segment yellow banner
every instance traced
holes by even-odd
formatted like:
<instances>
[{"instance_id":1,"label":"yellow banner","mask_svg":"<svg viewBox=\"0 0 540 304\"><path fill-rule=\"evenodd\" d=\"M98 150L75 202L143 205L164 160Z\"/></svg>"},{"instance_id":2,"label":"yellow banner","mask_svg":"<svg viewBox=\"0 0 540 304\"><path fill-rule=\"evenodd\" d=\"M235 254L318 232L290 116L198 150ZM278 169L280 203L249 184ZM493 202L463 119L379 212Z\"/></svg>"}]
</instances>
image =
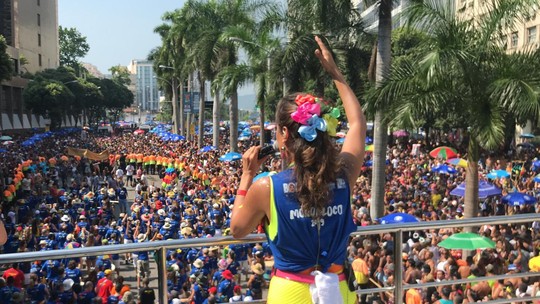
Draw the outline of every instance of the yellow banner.
<instances>
[{"instance_id":1,"label":"yellow banner","mask_svg":"<svg viewBox=\"0 0 540 304\"><path fill-rule=\"evenodd\" d=\"M71 156L78 156L87 158L91 160L101 161L106 160L108 160L109 156L109 153L105 151L100 153L98 153L91 151L87 149L80 149L71 147L67 147L68 151L67 154Z\"/></svg>"}]
</instances>

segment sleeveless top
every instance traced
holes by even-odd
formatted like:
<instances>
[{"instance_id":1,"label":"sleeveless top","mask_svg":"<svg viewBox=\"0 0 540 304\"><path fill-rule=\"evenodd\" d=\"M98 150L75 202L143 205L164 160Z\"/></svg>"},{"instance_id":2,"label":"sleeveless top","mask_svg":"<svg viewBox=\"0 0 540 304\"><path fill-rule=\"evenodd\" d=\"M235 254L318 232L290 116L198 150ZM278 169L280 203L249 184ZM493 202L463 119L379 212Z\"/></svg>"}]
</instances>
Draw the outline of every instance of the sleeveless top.
<instances>
[{"instance_id":1,"label":"sleeveless top","mask_svg":"<svg viewBox=\"0 0 540 304\"><path fill-rule=\"evenodd\" d=\"M316 265L318 255L320 268L324 273L333 264L343 265L346 255L346 248L350 233L357 230L353 220L350 203L350 191L347 179L339 178L328 186L333 190L332 200L324 209L323 216L320 223L320 250L319 246L319 236L317 224L309 215L304 215L295 196L296 185L291 168L270 177L271 184L270 205L270 221L265 228L270 249L274 256L275 266L279 270L291 272L299 272Z\"/></svg>"}]
</instances>

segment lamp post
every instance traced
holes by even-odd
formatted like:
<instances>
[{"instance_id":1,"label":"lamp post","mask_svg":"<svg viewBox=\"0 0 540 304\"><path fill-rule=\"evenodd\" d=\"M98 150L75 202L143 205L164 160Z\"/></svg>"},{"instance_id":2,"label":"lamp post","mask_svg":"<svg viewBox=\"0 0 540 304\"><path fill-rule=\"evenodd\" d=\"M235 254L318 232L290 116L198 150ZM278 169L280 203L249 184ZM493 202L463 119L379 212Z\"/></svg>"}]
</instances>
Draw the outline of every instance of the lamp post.
<instances>
[{"instance_id":1,"label":"lamp post","mask_svg":"<svg viewBox=\"0 0 540 304\"><path fill-rule=\"evenodd\" d=\"M170 84L172 88L172 106L173 114L172 112L173 120L173 125L174 129L173 134L178 134L179 129L181 134L183 134L183 124L184 126L183 117L183 102L180 103L180 116L178 112L177 89L178 86L176 77L172 76ZM173 67L163 65L159 65L159 68L166 69L170 69L174 71Z\"/></svg>"}]
</instances>

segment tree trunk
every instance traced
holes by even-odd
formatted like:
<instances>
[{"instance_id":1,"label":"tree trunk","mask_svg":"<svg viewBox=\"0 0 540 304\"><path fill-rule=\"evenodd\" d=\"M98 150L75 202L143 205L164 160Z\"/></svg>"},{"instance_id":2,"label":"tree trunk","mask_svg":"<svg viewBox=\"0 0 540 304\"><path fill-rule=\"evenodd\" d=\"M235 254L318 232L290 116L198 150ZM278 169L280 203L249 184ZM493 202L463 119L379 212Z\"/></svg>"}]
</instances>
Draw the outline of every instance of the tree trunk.
<instances>
[{"instance_id":1,"label":"tree trunk","mask_svg":"<svg viewBox=\"0 0 540 304\"><path fill-rule=\"evenodd\" d=\"M230 97L231 97L230 105L229 109L230 123L230 148L231 152L238 152L238 143L237 145L238 139L238 94L237 90L233 90L233 92Z\"/></svg>"},{"instance_id":2,"label":"tree trunk","mask_svg":"<svg viewBox=\"0 0 540 304\"><path fill-rule=\"evenodd\" d=\"M387 125L384 121L385 109L377 109L375 116L374 127L374 149L372 187L372 193L370 209L370 215L372 219L381 218L384 214L384 200L386 180L386 162L387 142L388 138L387 131ZM391 43L392 21L391 17L392 5L392 0L382 0L380 4L379 11L378 38L376 64L376 86L380 86L385 78L389 76L391 60Z\"/></svg>"},{"instance_id":3,"label":"tree trunk","mask_svg":"<svg viewBox=\"0 0 540 304\"><path fill-rule=\"evenodd\" d=\"M220 128L219 124L220 120L220 105L219 90L216 89L214 93L213 100L213 116L212 114L213 120L213 146L220 148L219 147L219 142Z\"/></svg>"},{"instance_id":4,"label":"tree trunk","mask_svg":"<svg viewBox=\"0 0 540 304\"><path fill-rule=\"evenodd\" d=\"M478 203L478 198L479 182L478 171L479 149L479 145L475 136L471 134L469 139L467 161L468 159L468 165L466 171L466 182L464 202L464 217L468 218L477 217L479 208Z\"/></svg>"},{"instance_id":5,"label":"tree trunk","mask_svg":"<svg viewBox=\"0 0 540 304\"><path fill-rule=\"evenodd\" d=\"M199 100L199 119L198 124L199 128L198 145L199 149L200 149L205 146L204 145L204 123L205 119L204 114L204 108L205 102L204 104L205 96L205 79L200 75L202 74L198 73L200 87Z\"/></svg>"},{"instance_id":6,"label":"tree trunk","mask_svg":"<svg viewBox=\"0 0 540 304\"><path fill-rule=\"evenodd\" d=\"M177 115L179 115L179 134L183 136L186 136L185 128L184 115L185 94L184 93L184 81L180 79L179 91L180 95L179 110Z\"/></svg>"},{"instance_id":7,"label":"tree trunk","mask_svg":"<svg viewBox=\"0 0 540 304\"><path fill-rule=\"evenodd\" d=\"M172 95L171 100L173 111L173 133L175 134L179 134L179 130L183 129L182 128L180 124L180 118L178 112L178 84L176 83L177 79L174 76L171 80L171 85ZM180 131L180 134L182 134L182 131Z\"/></svg>"}]
</instances>

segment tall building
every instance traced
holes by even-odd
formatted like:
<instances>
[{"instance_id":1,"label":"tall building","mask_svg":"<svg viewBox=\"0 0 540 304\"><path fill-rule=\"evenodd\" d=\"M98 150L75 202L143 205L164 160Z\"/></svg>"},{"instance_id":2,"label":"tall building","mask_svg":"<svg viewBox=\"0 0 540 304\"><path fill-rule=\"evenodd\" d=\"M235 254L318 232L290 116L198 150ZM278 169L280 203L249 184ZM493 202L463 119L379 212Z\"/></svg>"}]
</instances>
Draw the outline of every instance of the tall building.
<instances>
[{"instance_id":1,"label":"tall building","mask_svg":"<svg viewBox=\"0 0 540 304\"><path fill-rule=\"evenodd\" d=\"M128 68L130 73L136 76L135 89L135 105L144 111L151 112L159 112L159 90L157 82L157 76L153 69L153 62L146 60L132 60Z\"/></svg>"},{"instance_id":2,"label":"tall building","mask_svg":"<svg viewBox=\"0 0 540 304\"><path fill-rule=\"evenodd\" d=\"M516 22L512 29L508 29L506 36L502 40L508 51L512 53L515 52L537 49L540 45L540 10L538 9L531 8L530 14L524 22ZM473 18L481 18L490 8L490 0L456 0L456 13L462 18L468 19Z\"/></svg>"},{"instance_id":3,"label":"tall building","mask_svg":"<svg viewBox=\"0 0 540 304\"><path fill-rule=\"evenodd\" d=\"M2 130L24 129L31 128L45 128L46 121L42 117L37 117L24 109L22 97L22 93L29 80L19 77L26 72L34 73L49 68L57 68L59 64L58 19L58 5L57 0L0 0L0 34L6 38L8 46L7 53L13 59L14 76L11 80L2 83L0 91L0 126Z\"/></svg>"}]
</instances>

